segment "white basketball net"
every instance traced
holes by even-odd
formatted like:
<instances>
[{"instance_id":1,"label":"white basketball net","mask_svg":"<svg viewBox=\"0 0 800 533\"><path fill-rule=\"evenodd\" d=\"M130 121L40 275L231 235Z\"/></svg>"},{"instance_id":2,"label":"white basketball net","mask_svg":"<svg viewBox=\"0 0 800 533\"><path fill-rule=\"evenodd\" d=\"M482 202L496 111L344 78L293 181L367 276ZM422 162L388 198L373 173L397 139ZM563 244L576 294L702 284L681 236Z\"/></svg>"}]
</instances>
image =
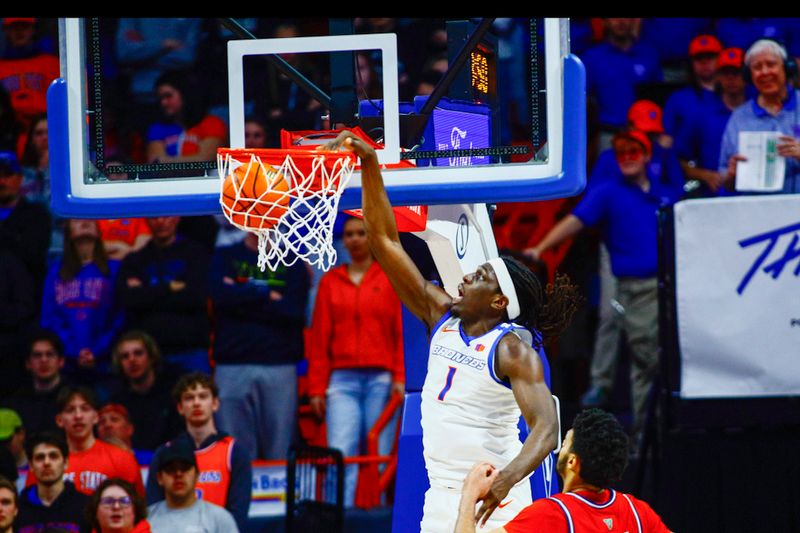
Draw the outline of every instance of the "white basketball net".
<instances>
[{"instance_id":1,"label":"white basketball net","mask_svg":"<svg viewBox=\"0 0 800 533\"><path fill-rule=\"evenodd\" d=\"M294 162L291 154L281 154L283 161L280 167L264 163L256 153L243 151L234 156L229 152L217 154L221 188L220 203L227 219L236 227L258 235L258 266L263 272L267 266L274 271L279 264L291 266L300 258L326 272L335 263L337 254L332 244L332 232L340 197L351 177L355 166L355 158L331 158L323 154L314 155L307 176ZM228 206L223 199L225 178L241 165L248 165L242 184L234 180L235 202L230 200L230 188ZM254 165L260 165L267 178L268 187L255 199L245 191L253 191L254 187L248 180L254 180L257 173ZM285 178L286 182L276 176L275 170Z\"/></svg>"}]
</instances>

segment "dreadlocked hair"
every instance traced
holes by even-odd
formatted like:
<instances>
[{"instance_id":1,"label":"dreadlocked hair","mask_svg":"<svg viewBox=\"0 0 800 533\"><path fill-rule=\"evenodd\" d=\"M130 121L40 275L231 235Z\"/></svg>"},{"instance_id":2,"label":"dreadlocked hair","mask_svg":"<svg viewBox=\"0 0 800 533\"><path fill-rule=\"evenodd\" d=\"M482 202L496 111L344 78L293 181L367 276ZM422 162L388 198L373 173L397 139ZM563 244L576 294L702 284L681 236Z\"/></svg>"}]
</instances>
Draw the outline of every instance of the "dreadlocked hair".
<instances>
[{"instance_id":1,"label":"dreadlocked hair","mask_svg":"<svg viewBox=\"0 0 800 533\"><path fill-rule=\"evenodd\" d=\"M514 321L541 335L534 334L534 347L539 350L547 340L557 337L567 328L575 312L583 302L583 297L579 294L577 286L573 285L567 275L557 273L553 283L549 283L544 287L539 277L518 260L507 256L501 256L510 274L520 305L520 315Z\"/></svg>"}]
</instances>

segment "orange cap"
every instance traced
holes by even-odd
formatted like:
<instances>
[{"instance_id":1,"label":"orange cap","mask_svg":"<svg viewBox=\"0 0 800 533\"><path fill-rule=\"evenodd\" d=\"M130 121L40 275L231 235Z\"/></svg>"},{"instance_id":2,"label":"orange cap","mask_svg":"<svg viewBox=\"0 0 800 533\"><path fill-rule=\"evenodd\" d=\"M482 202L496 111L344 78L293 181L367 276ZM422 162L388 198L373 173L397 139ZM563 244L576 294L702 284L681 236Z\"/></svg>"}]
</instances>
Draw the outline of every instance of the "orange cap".
<instances>
[{"instance_id":1,"label":"orange cap","mask_svg":"<svg viewBox=\"0 0 800 533\"><path fill-rule=\"evenodd\" d=\"M662 109L654 102L650 100L638 100L629 108L628 115L628 120L633 127L644 132L651 133L663 133L664 129L662 120L663 114Z\"/></svg>"},{"instance_id":2,"label":"orange cap","mask_svg":"<svg viewBox=\"0 0 800 533\"><path fill-rule=\"evenodd\" d=\"M625 139L633 140L641 144L645 150L646 155L652 155L652 144L646 133L636 129L629 129L627 130L623 130L614 135L612 142L612 146L614 146L618 140Z\"/></svg>"},{"instance_id":3,"label":"orange cap","mask_svg":"<svg viewBox=\"0 0 800 533\"><path fill-rule=\"evenodd\" d=\"M689 49L689 56L692 57L701 54L717 54L722 51L722 46L719 40L712 35L699 35L690 42Z\"/></svg>"},{"instance_id":4,"label":"orange cap","mask_svg":"<svg viewBox=\"0 0 800 533\"><path fill-rule=\"evenodd\" d=\"M727 48L720 53L718 61L718 69L726 67L732 67L740 70L743 66L743 59L744 53L742 49L738 48Z\"/></svg>"}]
</instances>

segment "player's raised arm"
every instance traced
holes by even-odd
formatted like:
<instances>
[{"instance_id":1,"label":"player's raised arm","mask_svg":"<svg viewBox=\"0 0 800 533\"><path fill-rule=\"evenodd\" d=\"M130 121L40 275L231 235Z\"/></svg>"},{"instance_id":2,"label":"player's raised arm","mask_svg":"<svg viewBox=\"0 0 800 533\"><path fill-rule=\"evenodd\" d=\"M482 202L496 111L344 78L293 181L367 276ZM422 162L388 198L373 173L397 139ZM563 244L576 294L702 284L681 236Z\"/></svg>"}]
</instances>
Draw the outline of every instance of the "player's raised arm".
<instances>
[{"instance_id":1,"label":"player's raised arm","mask_svg":"<svg viewBox=\"0 0 800 533\"><path fill-rule=\"evenodd\" d=\"M357 136L348 131L344 131L325 148L333 150L343 147L352 150L361 160L362 194L362 206L369 244L372 251L401 300L416 316L432 327L450 307L452 299L444 290L424 279L414 263L402 247L391 206L384 186L376 153L374 149Z\"/></svg>"}]
</instances>

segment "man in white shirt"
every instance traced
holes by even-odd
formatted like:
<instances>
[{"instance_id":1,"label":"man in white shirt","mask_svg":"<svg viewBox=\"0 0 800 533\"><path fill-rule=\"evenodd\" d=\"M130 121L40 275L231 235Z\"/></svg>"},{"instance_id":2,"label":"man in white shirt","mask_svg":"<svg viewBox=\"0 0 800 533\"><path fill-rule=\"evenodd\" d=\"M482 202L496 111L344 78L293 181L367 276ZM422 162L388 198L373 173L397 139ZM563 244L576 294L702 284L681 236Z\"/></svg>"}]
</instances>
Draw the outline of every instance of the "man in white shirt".
<instances>
[{"instance_id":1,"label":"man in white shirt","mask_svg":"<svg viewBox=\"0 0 800 533\"><path fill-rule=\"evenodd\" d=\"M225 508L197 498L195 486L199 476L194 450L184 441L179 439L165 444L162 458L156 473L158 483L164 490L165 500L152 504L148 509L148 520L154 533L199 533L238 533L238 528L232 516Z\"/></svg>"}]
</instances>

